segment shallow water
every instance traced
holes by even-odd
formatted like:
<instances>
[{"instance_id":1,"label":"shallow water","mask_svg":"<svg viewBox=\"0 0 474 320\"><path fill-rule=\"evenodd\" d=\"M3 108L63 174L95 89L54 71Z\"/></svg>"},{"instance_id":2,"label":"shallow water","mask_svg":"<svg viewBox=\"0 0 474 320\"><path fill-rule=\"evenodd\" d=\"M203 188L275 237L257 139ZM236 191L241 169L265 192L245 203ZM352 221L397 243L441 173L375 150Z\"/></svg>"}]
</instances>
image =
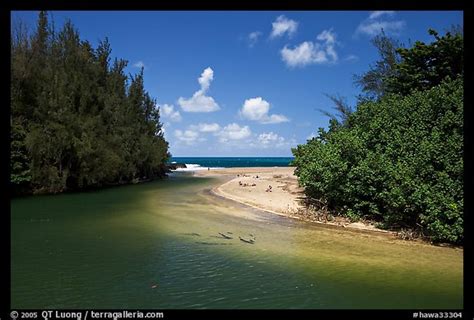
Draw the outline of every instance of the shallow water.
<instances>
[{"instance_id":1,"label":"shallow water","mask_svg":"<svg viewBox=\"0 0 474 320\"><path fill-rule=\"evenodd\" d=\"M11 200L12 266L12 308L387 308L408 308L413 309L436 308L463 308L462 250L397 240L384 236L325 227L294 220L255 210L210 195L208 189L219 183L218 179L179 176L162 181L107 189L95 192L33 197ZM255 244L248 244L239 240L237 236L248 237L250 233L256 236ZM233 239L224 239L219 232L228 234Z\"/></svg>"}]
</instances>

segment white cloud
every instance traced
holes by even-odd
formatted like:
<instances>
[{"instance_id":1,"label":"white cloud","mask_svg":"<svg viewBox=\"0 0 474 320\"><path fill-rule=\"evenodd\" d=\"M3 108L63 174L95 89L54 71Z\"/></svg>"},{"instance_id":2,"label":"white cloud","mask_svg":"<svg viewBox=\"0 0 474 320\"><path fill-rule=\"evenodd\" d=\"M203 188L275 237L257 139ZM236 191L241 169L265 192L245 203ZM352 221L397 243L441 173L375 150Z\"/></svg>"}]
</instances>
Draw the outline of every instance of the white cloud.
<instances>
[{"instance_id":1,"label":"white cloud","mask_svg":"<svg viewBox=\"0 0 474 320\"><path fill-rule=\"evenodd\" d=\"M201 75L198 79L201 89L195 92L192 97L188 99L181 97L178 99L178 103L185 112L211 112L219 110L220 108L219 106L212 97L205 95L210 86L210 84L213 79L213 70L209 67L203 71Z\"/></svg>"},{"instance_id":2,"label":"white cloud","mask_svg":"<svg viewBox=\"0 0 474 320\"><path fill-rule=\"evenodd\" d=\"M179 111L175 110L173 105L163 104L165 105L158 106L160 107L161 115L165 118L167 118L174 122L178 122L182 120L182 118Z\"/></svg>"},{"instance_id":3,"label":"white cloud","mask_svg":"<svg viewBox=\"0 0 474 320\"><path fill-rule=\"evenodd\" d=\"M263 147L274 146L278 147L279 146L285 142L285 139L277 134L273 132L268 132L270 133L263 133L259 135L258 134L257 140Z\"/></svg>"},{"instance_id":4,"label":"white cloud","mask_svg":"<svg viewBox=\"0 0 474 320\"><path fill-rule=\"evenodd\" d=\"M205 92L206 91L209 89L210 83L213 79L213 72L212 68L208 67L203 71L201 75L198 79L198 81L201 86L201 91Z\"/></svg>"},{"instance_id":5,"label":"white cloud","mask_svg":"<svg viewBox=\"0 0 474 320\"><path fill-rule=\"evenodd\" d=\"M183 142L188 145L192 145L194 143L204 141L207 139L203 137L202 138L201 133L214 133L216 136L221 127L216 123L200 123L196 125L191 125L185 130L178 129L174 131L174 136L177 138L178 142ZM166 126L171 126L168 122Z\"/></svg>"},{"instance_id":6,"label":"white cloud","mask_svg":"<svg viewBox=\"0 0 474 320\"><path fill-rule=\"evenodd\" d=\"M272 24L272 31L270 35L270 38L274 38L282 36L286 33L291 37L296 31L298 27L298 22L295 21L291 19L286 18L284 15L280 15Z\"/></svg>"},{"instance_id":7,"label":"white cloud","mask_svg":"<svg viewBox=\"0 0 474 320\"><path fill-rule=\"evenodd\" d=\"M297 46L292 49L285 46L281 51L281 55L283 60L287 65L292 67L299 66L303 66L314 63L323 63L327 61L326 56L322 50L321 51L318 43L316 46L311 42L306 41Z\"/></svg>"},{"instance_id":8,"label":"white cloud","mask_svg":"<svg viewBox=\"0 0 474 320\"><path fill-rule=\"evenodd\" d=\"M331 31L333 30L323 30L317 37L318 40L324 41L328 44L334 44L336 41L336 34Z\"/></svg>"},{"instance_id":9,"label":"white cloud","mask_svg":"<svg viewBox=\"0 0 474 320\"><path fill-rule=\"evenodd\" d=\"M220 125L216 123L199 123L198 125L194 125L190 126L190 128L204 133L209 133L216 132L220 130Z\"/></svg>"},{"instance_id":10,"label":"white cloud","mask_svg":"<svg viewBox=\"0 0 474 320\"><path fill-rule=\"evenodd\" d=\"M248 39L249 47L253 47L258 41L259 38L262 34L262 32L258 31L253 31L255 32L251 32L248 36Z\"/></svg>"},{"instance_id":11,"label":"white cloud","mask_svg":"<svg viewBox=\"0 0 474 320\"><path fill-rule=\"evenodd\" d=\"M319 42L306 41L295 47L293 49L286 46L280 51L283 61L290 67L302 67L311 64L333 63L338 60L338 56L335 50L336 38L336 34L331 30L323 30L316 38Z\"/></svg>"},{"instance_id":12,"label":"white cloud","mask_svg":"<svg viewBox=\"0 0 474 320\"><path fill-rule=\"evenodd\" d=\"M220 142L226 142L230 140L239 140L244 139L250 136L251 135L251 131L248 126L242 126L242 127L235 123L231 123L223 128L220 132L217 133Z\"/></svg>"},{"instance_id":13,"label":"white cloud","mask_svg":"<svg viewBox=\"0 0 474 320\"><path fill-rule=\"evenodd\" d=\"M373 11L366 20L360 23L355 32L355 35L364 34L369 36L373 36L379 34L383 28L385 33L389 34L396 35L406 26L406 22L401 20L381 20L386 16L394 16L396 12L392 11Z\"/></svg>"},{"instance_id":14,"label":"white cloud","mask_svg":"<svg viewBox=\"0 0 474 320\"><path fill-rule=\"evenodd\" d=\"M261 123L266 124L275 124L285 122L289 122L289 120L286 116L279 114L271 114L273 115L269 115L268 117L261 120Z\"/></svg>"},{"instance_id":15,"label":"white cloud","mask_svg":"<svg viewBox=\"0 0 474 320\"><path fill-rule=\"evenodd\" d=\"M386 34L398 34L398 32L404 28L406 24L405 21L374 21L376 22L364 23L360 24L357 29L356 33L362 33L371 36L373 36L381 32L382 28Z\"/></svg>"},{"instance_id":16,"label":"white cloud","mask_svg":"<svg viewBox=\"0 0 474 320\"><path fill-rule=\"evenodd\" d=\"M269 124L276 123L287 122L290 120L283 115L279 114L275 114L269 115L270 104L265 100L260 97L255 97L257 98L246 99L239 113L244 118L250 120L259 122L263 124Z\"/></svg>"},{"instance_id":17,"label":"white cloud","mask_svg":"<svg viewBox=\"0 0 474 320\"><path fill-rule=\"evenodd\" d=\"M372 11L370 15L369 14L369 19L375 19L383 15L388 15L390 16L395 14L395 11Z\"/></svg>"},{"instance_id":18,"label":"white cloud","mask_svg":"<svg viewBox=\"0 0 474 320\"><path fill-rule=\"evenodd\" d=\"M344 59L344 61L353 62L359 60L359 57L355 55L351 54L347 56Z\"/></svg>"},{"instance_id":19,"label":"white cloud","mask_svg":"<svg viewBox=\"0 0 474 320\"><path fill-rule=\"evenodd\" d=\"M186 99L181 97L178 99L178 103L185 112L211 112L216 111L220 109L218 105L212 97L206 96L198 91L190 99Z\"/></svg>"},{"instance_id":20,"label":"white cloud","mask_svg":"<svg viewBox=\"0 0 474 320\"><path fill-rule=\"evenodd\" d=\"M257 150L268 149L264 152L268 154L268 150L289 150L297 145L295 138L287 139L273 132L265 132L257 135L254 135L252 140L246 141L248 147Z\"/></svg>"},{"instance_id":21,"label":"white cloud","mask_svg":"<svg viewBox=\"0 0 474 320\"><path fill-rule=\"evenodd\" d=\"M257 121L263 118L268 115L269 107L270 109L270 104L266 101L261 98L262 97L256 97L258 98L253 98L245 100L244 104L241 111L242 116L247 119Z\"/></svg>"},{"instance_id":22,"label":"white cloud","mask_svg":"<svg viewBox=\"0 0 474 320\"><path fill-rule=\"evenodd\" d=\"M134 64L132 65L135 67L140 68L144 67L142 68L146 68L146 67L143 61L139 61Z\"/></svg>"},{"instance_id":23,"label":"white cloud","mask_svg":"<svg viewBox=\"0 0 474 320\"><path fill-rule=\"evenodd\" d=\"M191 130L184 130L186 131L179 130L175 130L174 133L175 136L179 141L184 142L187 144L191 144L198 140L199 136L199 133L195 131Z\"/></svg>"}]
</instances>

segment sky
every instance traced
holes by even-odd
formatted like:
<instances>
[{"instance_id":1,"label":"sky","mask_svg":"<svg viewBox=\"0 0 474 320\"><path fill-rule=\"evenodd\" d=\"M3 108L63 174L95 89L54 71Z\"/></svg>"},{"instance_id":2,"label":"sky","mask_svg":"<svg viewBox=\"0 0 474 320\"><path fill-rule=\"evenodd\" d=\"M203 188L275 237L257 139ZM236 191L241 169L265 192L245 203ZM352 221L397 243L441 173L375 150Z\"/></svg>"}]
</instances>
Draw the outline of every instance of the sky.
<instances>
[{"instance_id":1,"label":"sky","mask_svg":"<svg viewBox=\"0 0 474 320\"><path fill-rule=\"evenodd\" d=\"M317 133L319 127L327 128L329 119L319 109L332 112L333 105L326 94L344 96L353 107L360 90L354 83L354 75L366 72L378 59L377 51L370 41L383 28L385 33L407 45L416 41L432 42L433 38L426 32L430 27L443 33L453 25L463 25L463 13L458 11L214 11L49 11L58 30L69 18L79 31L81 38L96 47L99 41L108 37L112 50L112 56L128 60L127 73L134 74L144 67L145 88L156 101L160 109L165 138L169 143L172 156L291 156L291 148L303 143ZM28 11L12 11L12 24L20 18L34 30L38 12Z\"/></svg>"}]
</instances>

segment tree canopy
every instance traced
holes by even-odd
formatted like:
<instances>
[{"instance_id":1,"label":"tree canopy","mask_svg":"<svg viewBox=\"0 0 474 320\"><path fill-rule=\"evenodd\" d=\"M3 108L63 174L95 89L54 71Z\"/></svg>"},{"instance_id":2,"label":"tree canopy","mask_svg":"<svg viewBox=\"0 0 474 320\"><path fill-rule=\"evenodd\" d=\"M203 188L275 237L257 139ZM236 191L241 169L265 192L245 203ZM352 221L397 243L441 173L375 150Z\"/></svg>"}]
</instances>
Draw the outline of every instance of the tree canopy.
<instances>
[{"instance_id":1,"label":"tree canopy","mask_svg":"<svg viewBox=\"0 0 474 320\"><path fill-rule=\"evenodd\" d=\"M111 47L106 37L95 50L88 41L80 39L79 33L69 20L58 33L54 28L46 12L40 12L36 29L30 36L21 25L13 31L11 49L11 159L10 163L11 183L15 192L58 192L112 184L126 183L139 179L149 179L164 175L165 163L169 157L168 144L163 137L159 111L154 100L144 88L144 76L143 67L138 74L127 76L124 71L128 61L116 58L111 62Z\"/></svg>"},{"instance_id":2,"label":"tree canopy","mask_svg":"<svg viewBox=\"0 0 474 320\"><path fill-rule=\"evenodd\" d=\"M463 61L464 51L462 30L458 28L453 28L442 36L436 31L432 29L428 30L429 35L434 36L434 41L427 44L417 40L411 48L405 48L396 40L387 36L383 31L373 38L372 42L379 52L380 58L365 74L355 76L355 84L359 86L363 93L362 98L366 100L377 100L390 93L406 95L415 90L427 90L439 84L447 78L454 79L463 74Z\"/></svg>"},{"instance_id":3,"label":"tree canopy","mask_svg":"<svg viewBox=\"0 0 474 320\"><path fill-rule=\"evenodd\" d=\"M434 31L429 30L436 40L429 44L417 42L410 48L395 48L392 41L378 39L375 43L382 43L391 54L382 54L382 60L388 60L372 69L362 78L363 90L371 95L360 100L355 111L349 114L342 123L331 119L329 130L320 128L318 136L293 149L295 172L309 199L327 204L335 214L341 214L355 220L365 218L377 221L386 228L408 228L416 230L434 241L462 243L463 237L463 40L461 33L440 35ZM400 56L396 59L392 58L395 51Z\"/></svg>"}]
</instances>

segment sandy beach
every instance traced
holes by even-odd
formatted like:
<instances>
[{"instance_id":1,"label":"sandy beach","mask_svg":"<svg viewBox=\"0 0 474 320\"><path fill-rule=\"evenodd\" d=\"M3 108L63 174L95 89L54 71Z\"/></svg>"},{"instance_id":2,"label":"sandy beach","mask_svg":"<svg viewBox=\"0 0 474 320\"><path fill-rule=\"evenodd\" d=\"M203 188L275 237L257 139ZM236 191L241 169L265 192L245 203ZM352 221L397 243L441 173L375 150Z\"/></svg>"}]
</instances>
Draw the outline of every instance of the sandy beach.
<instances>
[{"instance_id":1,"label":"sandy beach","mask_svg":"<svg viewBox=\"0 0 474 320\"><path fill-rule=\"evenodd\" d=\"M338 226L345 228L386 233L389 234L392 232L376 228L373 224L358 222L353 222L341 217L336 217L330 221L321 221L307 212L302 202L305 197L303 188L298 185L297 177L294 174L295 167L240 167L238 168L229 168L221 169L196 171L194 175L199 176L227 177L226 182L212 189L212 192L217 195L258 209L292 218L318 223Z\"/></svg>"}]
</instances>

